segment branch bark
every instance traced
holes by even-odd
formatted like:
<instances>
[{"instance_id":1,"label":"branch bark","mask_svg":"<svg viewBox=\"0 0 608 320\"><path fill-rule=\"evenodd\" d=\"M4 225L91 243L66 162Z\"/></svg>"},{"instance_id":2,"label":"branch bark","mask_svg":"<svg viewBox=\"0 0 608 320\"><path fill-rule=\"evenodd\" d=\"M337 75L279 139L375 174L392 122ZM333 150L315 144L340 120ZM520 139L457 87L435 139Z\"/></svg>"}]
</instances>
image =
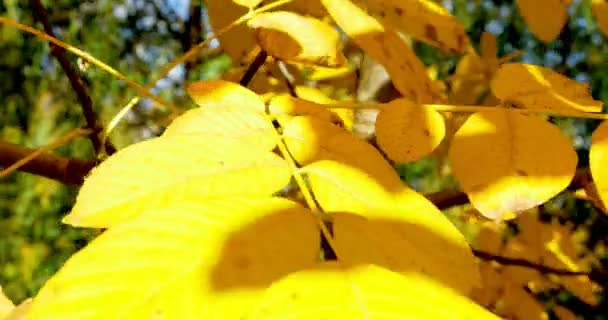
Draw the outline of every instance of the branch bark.
<instances>
[{"instance_id":1,"label":"branch bark","mask_svg":"<svg viewBox=\"0 0 608 320\"><path fill-rule=\"evenodd\" d=\"M96 161L92 160L77 159L58 156L47 153L43 153L22 166L18 170L38 175L58 181L68 185L81 185L85 177L92 169L96 165ZM9 143L0 141L0 167L7 167L34 152L35 150L23 147Z\"/></svg>"},{"instance_id":2,"label":"branch bark","mask_svg":"<svg viewBox=\"0 0 608 320\"><path fill-rule=\"evenodd\" d=\"M76 94L81 105L87 126L92 132L89 137L97 154L105 150L106 154L112 154L117 150L108 142L104 147L101 137L103 130L102 126L99 124L97 116L94 111L92 101L82 80L78 73L67 58L64 49L53 44L49 44L51 48L51 54L57 59L69 80L72 87ZM55 37L52 26L49 21L48 15L40 0L31 0L30 2L37 18L41 22L46 33L51 36Z\"/></svg>"}]
</instances>

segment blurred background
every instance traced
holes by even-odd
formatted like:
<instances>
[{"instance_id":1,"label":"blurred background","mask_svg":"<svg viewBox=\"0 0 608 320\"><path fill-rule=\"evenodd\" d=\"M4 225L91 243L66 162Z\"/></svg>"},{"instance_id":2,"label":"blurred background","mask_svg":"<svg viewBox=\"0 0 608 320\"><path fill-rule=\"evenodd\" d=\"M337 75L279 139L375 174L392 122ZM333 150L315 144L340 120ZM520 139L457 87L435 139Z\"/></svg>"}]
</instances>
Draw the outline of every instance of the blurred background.
<instances>
[{"instance_id":1,"label":"blurred background","mask_svg":"<svg viewBox=\"0 0 608 320\"><path fill-rule=\"evenodd\" d=\"M158 75L164 65L213 33L203 0L112 0L88 1L54 0L44 2L58 38L80 48L124 73L139 84L147 84ZM43 283L77 250L83 247L98 232L61 225L60 220L72 207L78 188L26 173L18 172L0 179L0 285L8 296L17 302L34 295ZM85 125L80 106L64 72L51 54L47 43L2 24L0 31L0 140L32 148L48 145L74 128ZM595 98L608 104L608 41L598 30L591 13L590 0L572 0L569 11L570 19L559 39L547 45L536 40L528 30L512 1L468 0L439 1L463 22L473 42L478 43L482 32L487 31L497 36L499 56L522 50L521 61L549 67L581 82L588 83ZM491 241L500 241L509 255L508 239L525 243L532 234L559 235L563 252L572 261L605 270L608 262L605 246L608 232L608 219L588 202L564 193L524 218L500 228L489 226L466 205L445 211L477 248L484 248ZM529 313L541 310L545 319L608 319L608 301L602 297L606 283L555 281L543 274L539 280L519 269L509 273L488 264L483 277L497 283L492 293L480 292L476 298L481 303L511 319L541 319ZM212 41L212 50L190 63L179 66L156 85L154 91L175 105L188 107L192 104L184 92L184 84L189 81L222 77L234 64ZM126 84L68 54L85 81L101 122L105 125L136 94ZM165 112L148 99L142 99L111 134L112 142L119 148L159 134L164 126ZM420 192L433 192L448 188L457 188L455 181L444 173L435 156L397 167L403 179ZM550 118L570 136L579 154L579 167L586 167L591 133L599 123L593 120ZM424 63L435 71L439 80L454 73L459 57L447 55L423 44L415 43L414 47ZM37 28L43 28L35 21L28 0L1 0L0 14ZM54 150L57 155L93 159L94 153L88 138L78 138ZM541 248L519 254L534 260L544 256ZM508 310L518 304L523 311Z\"/></svg>"}]
</instances>

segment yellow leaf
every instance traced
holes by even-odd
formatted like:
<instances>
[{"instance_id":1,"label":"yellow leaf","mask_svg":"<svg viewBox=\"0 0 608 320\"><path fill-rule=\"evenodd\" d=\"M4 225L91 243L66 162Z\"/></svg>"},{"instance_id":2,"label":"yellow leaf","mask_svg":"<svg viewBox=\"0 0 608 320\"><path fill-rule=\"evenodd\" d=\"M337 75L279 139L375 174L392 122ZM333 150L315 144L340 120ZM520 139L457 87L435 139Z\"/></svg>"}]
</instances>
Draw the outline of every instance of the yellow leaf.
<instances>
[{"instance_id":1,"label":"yellow leaf","mask_svg":"<svg viewBox=\"0 0 608 320\"><path fill-rule=\"evenodd\" d=\"M540 40L546 43L552 42L560 33L568 18L568 13L567 11L570 0L517 0L518 7L520 15L522 16L527 25L529 30Z\"/></svg>"},{"instance_id":2,"label":"yellow leaf","mask_svg":"<svg viewBox=\"0 0 608 320\"><path fill-rule=\"evenodd\" d=\"M556 315L559 320L576 320L578 319L577 315L568 309L559 305L556 305L552 310Z\"/></svg>"},{"instance_id":3,"label":"yellow leaf","mask_svg":"<svg viewBox=\"0 0 608 320\"><path fill-rule=\"evenodd\" d=\"M15 307L15 306L11 300L3 293L2 288L1 286L0 289L0 319L2 319L12 312L12 311Z\"/></svg>"},{"instance_id":4,"label":"yellow leaf","mask_svg":"<svg viewBox=\"0 0 608 320\"><path fill-rule=\"evenodd\" d=\"M353 136L348 132L328 122L309 116L295 117L286 124L283 131L283 137L290 153L299 164L304 165L320 160L335 160L362 170L386 186L401 186L401 181L394 169L375 148L366 142Z\"/></svg>"},{"instance_id":5,"label":"yellow leaf","mask_svg":"<svg viewBox=\"0 0 608 320\"><path fill-rule=\"evenodd\" d=\"M342 263L335 262L321 264L317 268L294 273L273 284L266 293L262 301L245 319L289 319L294 320L307 319L342 319L346 320L361 319L444 319L456 320L475 319L482 320L487 319L498 320L498 317L464 297L434 281L415 273L401 275L374 265L366 265L346 266Z\"/></svg>"},{"instance_id":6,"label":"yellow leaf","mask_svg":"<svg viewBox=\"0 0 608 320\"><path fill-rule=\"evenodd\" d=\"M519 212L539 205L547 201L567 187L576 172L577 156L568 139L553 125L538 118L527 116L505 109L492 109L473 114L458 131L454 137L449 152L453 172L475 208L488 218L502 220L508 212Z\"/></svg>"},{"instance_id":7,"label":"yellow leaf","mask_svg":"<svg viewBox=\"0 0 608 320\"><path fill-rule=\"evenodd\" d=\"M164 133L162 137L168 137L180 135L184 135L201 136L201 138L207 138L213 136L232 138L240 140L243 144L254 145L258 146L262 149L271 151L276 146L275 135L275 131L271 123L265 119L261 113L247 109L236 107L227 106L222 108L204 107L193 109L173 120Z\"/></svg>"},{"instance_id":8,"label":"yellow leaf","mask_svg":"<svg viewBox=\"0 0 608 320\"><path fill-rule=\"evenodd\" d=\"M320 104L324 104L329 105L336 103L337 101L329 97L324 93L320 90L314 87L302 86L297 86L295 89L296 95L302 99ZM353 109L343 108L332 108L331 111L336 114L342 121L342 126L347 130L351 132L354 124L355 113Z\"/></svg>"},{"instance_id":9,"label":"yellow leaf","mask_svg":"<svg viewBox=\"0 0 608 320\"><path fill-rule=\"evenodd\" d=\"M163 208L149 210L133 220L110 229L93 241L84 249L72 256L59 272L48 281L34 300L28 320L161 319L240 319L249 307L257 301L267 286L288 274L311 266L318 259L320 236L314 217L311 212L295 203L281 198L254 199L240 198L225 198L175 202Z\"/></svg>"},{"instance_id":10,"label":"yellow leaf","mask_svg":"<svg viewBox=\"0 0 608 320\"><path fill-rule=\"evenodd\" d=\"M503 308L507 309L506 315L507 313L509 319L543 320L549 320L545 310L546 310L545 306L540 303L533 297L526 292L522 286L512 283L508 283L505 287Z\"/></svg>"},{"instance_id":11,"label":"yellow leaf","mask_svg":"<svg viewBox=\"0 0 608 320\"><path fill-rule=\"evenodd\" d=\"M255 7L263 1L264 0L231 0L233 1L237 4L244 6L248 8L253 8Z\"/></svg>"},{"instance_id":12,"label":"yellow leaf","mask_svg":"<svg viewBox=\"0 0 608 320\"><path fill-rule=\"evenodd\" d=\"M396 88L403 96L420 103L428 103L436 101L441 98L439 91L428 75L424 66L412 50L394 30L386 29L375 19L348 0L321 0L328 11L339 26L351 39L374 59L385 66Z\"/></svg>"},{"instance_id":13,"label":"yellow leaf","mask_svg":"<svg viewBox=\"0 0 608 320\"><path fill-rule=\"evenodd\" d=\"M594 132L592 138L592 142L589 157L589 165L592 177L598 193L599 197L603 203L605 208L608 208L608 132L608 121L604 121Z\"/></svg>"},{"instance_id":14,"label":"yellow leaf","mask_svg":"<svg viewBox=\"0 0 608 320\"><path fill-rule=\"evenodd\" d=\"M459 54L464 52L470 44L464 26L444 8L430 0L355 0L355 2L372 14L384 24L410 35L416 39L427 43L448 52Z\"/></svg>"},{"instance_id":15,"label":"yellow leaf","mask_svg":"<svg viewBox=\"0 0 608 320\"><path fill-rule=\"evenodd\" d=\"M254 92L244 87L237 83L223 80L205 80L192 83L186 89L191 98L200 106L205 107L236 107L261 112L265 112L265 105L263 100Z\"/></svg>"},{"instance_id":16,"label":"yellow leaf","mask_svg":"<svg viewBox=\"0 0 608 320\"><path fill-rule=\"evenodd\" d=\"M281 6L282 9L286 11L290 11L298 13L302 15L306 15L315 17L320 18L327 16L327 12L319 0L293 0ZM264 3L265 4L271 3L277 0L265 0Z\"/></svg>"},{"instance_id":17,"label":"yellow leaf","mask_svg":"<svg viewBox=\"0 0 608 320\"><path fill-rule=\"evenodd\" d=\"M298 116L302 115L311 116L335 124L340 125L342 121L339 117L324 106L323 105L292 97L290 94L280 94L271 98L268 108L270 114L276 117L280 124L284 125L294 116Z\"/></svg>"},{"instance_id":18,"label":"yellow leaf","mask_svg":"<svg viewBox=\"0 0 608 320\"><path fill-rule=\"evenodd\" d=\"M513 63L500 66L491 84L491 88L496 97L507 102L512 103L521 108L563 110L568 111L575 110L587 112L602 112L603 102L594 100L590 93L589 87L585 84L579 83L547 68L521 63Z\"/></svg>"},{"instance_id":19,"label":"yellow leaf","mask_svg":"<svg viewBox=\"0 0 608 320\"><path fill-rule=\"evenodd\" d=\"M608 37L608 2L605 0L592 0L592 11L599 29Z\"/></svg>"},{"instance_id":20,"label":"yellow leaf","mask_svg":"<svg viewBox=\"0 0 608 320\"><path fill-rule=\"evenodd\" d=\"M256 29L256 34L258 42L270 55L286 61L303 62L322 65L331 67L345 65L346 59L342 53L339 33L331 26L315 18L302 16L292 12L282 11L275 12L262 13L255 16L248 22L249 26Z\"/></svg>"},{"instance_id":21,"label":"yellow leaf","mask_svg":"<svg viewBox=\"0 0 608 320\"><path fill-rule=\"evenodd\" d=\"M17 306L13 308L11 312L3 316L0 310L0 317L4 316L5 317L1 319L3 320L29 320L29 316L28 318L29 312L32 304L32 300L30 297Z\"/></svg>"},{"instance_id":22,"label":"yellow leaf","mask_svg":"<svg viewBox=\"0 0 608 320\"><path fill-rule=\"evenodd\" d=\"M431 108L425 108L406 99L397 99L383 106L377 117L376 124L376 136L378 144L391 160L400 163L415 161L431 153L441 142L445 135L445 122L443 116L438 112Z\"/></svg>"},{"instance_id":23,"label":"yellow leaf","mask_svg":"<svg viewBox=\"0 0 608 320\"><path fill-rule=\"evenodd\" d=\"M392 190L388 190L378 182L361 171L338 162L324 160L308 165L301 169L307 176L316 199L325 212L332 213L334 237L338 257L354 263L374 263L399 272L416 272L425 274L465 294L480 283L479 274L475 260L465 239L455 226L427 199L403 185L395 185ZM343 212L355 213L356 215L341 213Z\"/></svg>"},{"instance_id":24,"label":"yellow leaf","mask_svg":"<svg viewBox=\"0 0 608 320\"><path fill-rule=\"evenodd\" d=\"M287 92L288 88L285 81L278 78L277 77L280 71L276 69L276 64L269 65L268 63L263 65L253 77L248 86L247 86L250 90L260 94L260 95L268 93ZM241 68L234 68L226 72L222 77L223 80L239 83L246 71L246 67Z\"/></svg>"},{"instance_id":25,"label":"yellow leaf","mask_svg":"<svg viewBox=\"0 0 608 320\"><path fill-rule=\"evenodd\" d=\"M133 145L121 150L96 167L85 181L77 197L76 202L70 214L63 221L76 226L99 227L109 227L130 219L144 210L161 206L183 199L244 195L259 196L270 195L287 185L291 174L285 161L274 154L254 145L248 145L236 139L217 136L201 136L180 135L176 136L156 138Z\"/></svg>"},{"instance_id":26,"label":"yellow leaf","mask_svg":"<svg viewBox=\"0 0 608 320\"><path fill-rule=\"evenodd\" d=\"M232 58L235 65L243 63L247 63L247 57L250 52L255 46L255 38L252 30L243 24L235 26L225 33L219 36L219 41L225 53ZM210 22L214 32L217 32L230 25L236 20L249 12L248 8L239 5L232 1L222 0L205 0L205 8L209 17Z\"/></svg>"}]
</instances>

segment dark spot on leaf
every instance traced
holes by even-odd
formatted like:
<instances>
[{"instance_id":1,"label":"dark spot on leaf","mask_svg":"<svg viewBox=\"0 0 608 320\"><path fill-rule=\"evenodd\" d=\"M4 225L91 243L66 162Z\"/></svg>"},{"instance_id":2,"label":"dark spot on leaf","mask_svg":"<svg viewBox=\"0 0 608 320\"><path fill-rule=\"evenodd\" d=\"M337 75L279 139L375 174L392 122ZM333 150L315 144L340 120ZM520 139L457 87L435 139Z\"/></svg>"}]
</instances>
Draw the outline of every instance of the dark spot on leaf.
<instances>
[{"instance_id":1,"label":"dark spot on leaf","mask_svg":"<svg viewBox=\"0 0 608 320\"><path fill-rule=\"evenodd\" d=\"M431 136L431 134L429 130L425 128L423 131L426 136L429 137Z\"/></svg>"},{"instance_id":2,"label":"dark spot on leaf","mask_svg":"<svg viewBox=\"0 0 608 320\"><path fill-rule=\"evenodd\" d=\"M402 16L403 14L403 9L397 7L395 8L394 9L395 13L399 16Z\"/></svg>"},{"instance_id":3,"label":"dark spot on leaf","mask_svg":"<svg viewBox=\"0 0 608 320\"><path fill-rule=\"evenodd\" d=\"M425 24L425 36L433 41L438 41L438 36L436 28L432 25L427 24L426 26Z\"/></svg>"},{"instance_id":4,"label":"dark spot on leaf","mask_svg":"<svg viewBox=\"0 0 608 320\"><path fill-rule=\"evenodd\" d=\"M234 260L233 265L238 269L247 269L251 264L251 262L249 258L245 256L242 256L238 257Z\"/></svg>"},{"instance_id":5,"label":"dark spot on leaf","mask_svg":"<svg viewBox=\"0 0 608 320\"><path fill-rule=\"evenodd\" d=\"M527 172L523 171L525 170L518 169L517 171L516 169L516 174L520 176L528 176Z\"/></svg>"}]
</instances>

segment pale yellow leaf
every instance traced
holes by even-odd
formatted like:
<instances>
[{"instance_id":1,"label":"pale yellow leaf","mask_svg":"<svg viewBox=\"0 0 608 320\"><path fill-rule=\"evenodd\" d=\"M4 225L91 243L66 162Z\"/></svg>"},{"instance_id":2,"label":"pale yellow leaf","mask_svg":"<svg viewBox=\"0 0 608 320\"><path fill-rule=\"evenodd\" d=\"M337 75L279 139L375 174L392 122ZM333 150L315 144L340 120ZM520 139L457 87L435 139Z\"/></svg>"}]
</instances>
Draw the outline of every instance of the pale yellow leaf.
<instances>
[{"instance_id":1,"label":"pale yellow leaf","mask_svg":"<svg viewBox=\"0 0 608 320\"><path fill-rule=\"evenodd\" d=\"M593 14L599 29L604 33L604 35L608 37L608 1L604 0L592 0L592 8Z\"/></svg>"},{"instance_id":2,"label":"pale yellow leaf","mask_svg":"<svg viewBox=\"0 0 608 320\"><path fill-rule=\"evenodd\" d=\"M340 118L326 107L320 104L297 98L292 97L290 94L280 94L271 98L268 106L269 114L277 118L280 124L284 125L294 116L299 116L303 115L315 117L322 120L339 125L341 125L342 122Z\"/></svg>"},{"instance_id":3,"label":"pale yellow leaf","mask_svg":"<svg viewBox=\"0 0 608 320\"><path fill-rule=\"evenodd\" d=\"M482 320L487 319L498 320L499 318L466 298L436 282L416 273L398 274L374 265L361 265L347 266L339 261L321 264L317 268L294 273L275 283L269 288L260 304L244 318L248 320L281 319L297 320L302 319L386 320L393 319L431 319L460 320L471 319Z\"/></svg>"},{"instance_id":4,"label":"pale yellow leaf","mask_svg":"<svg viewBox=\"0 0 608 320\"><path fill-rule=\"evenodd\" d=\"M339 258L356 263L374 263L399 272L415 272L427 275L464 294L469 293L472 288L480 284L478 268L470 248L457 228L434 206L426 198L403 185L395 185L391 191L360 170L338 162L324 160L308 165L301 170L307 176L316 199L325 212L332 213L333 220L334 242ZM344 212L357 214L344 214Z\"/></svg>"},{"instance_id":5,"label":"pale yellow leaf","mask_svg":"<svg viewBox=\"0 0 608 320\"><path fill-rule=\"evenodd\" d=\"M86 179L77 197L76 202L70 214L63 221L76 226L99 227L109 227L130 219L144 210L161 206L183 199L244 195L259 196L270 195L287 185L291 174L285 161L278 156L257 146L245 144L237 139L217 136L187 135L156 138L133 145L121 150L96 167Z\"/></svg>"},{"instance_id":6,"label":"pale yellow leaf","mask_svg":"<svg viewBox=\"0 0 608 320\"><path fill-rule=\"evenodd\" d=\"M223 198L174 202L162 208L150 210L130 221L110 229L68 260L61 270L46 283L34 301L28 320L88 320L127 319L131 320L168 319L240 319L270 284L288 274L311 266L318 259L320 236L314 217L310 211L289 200L278 198L257 199L237 198Z\"/></svg>"},{"instance_id":7,"label":"pale yellow leaf","mask_svg":"<svg viewBox=\"0 0 608 320\"><path fill-rule=\"evenodd\" d=\"M233 1L237 4L244 6L248 8L253 8L255 7L263 1L264 0L231 0Z\"/></svg>"},{"instance_id":8,"label":"pale yellow leaf","mask_svg":"<svg viewBox=\"0 0 608 320\"><path fill-rule=\"evenodd\" d=\"M443 7L431 0L354 0L358 5L365 9L385 25L403 32L410 35L416 39L427 43L448 52L460 54L464 52L470 45L469 40L464 25L453 16Z\"/></svg>"},{"instance_id":9,"label":"pale yellow leaf","mask_svg":"<svg viewBox=\"0 0 608 320\"><path fill-rule=\"evenodd\" d=\"M310 116L295 117L286 124L283 131L283 137L290 153L299 164L304 165L320 160L335 160L360 169L390 188L396 185L400 187L401 181L394 169L375 148L363 140L356 138L350 133L326 121Z\"/></svg>"},{"instance_id":10,"label":"pale yellow leaf","mask_svg":"<svg viewBox=\"0 0 608 320\"><path fill-rule=\"evenodd\" d=\"M551 42L557 38L568 19L568 13L567 11L570 0L517 0L518 9L520 14L523 18L529 30L540 40L546 43Z\"/></svg>"},{"instance_id":11,"label":"pale yellow leaf","mask_svg":"<svg viewBox=\"0 0 608 320\"><path fill-rule=\"evenodd\" d=\"M330 105L336 103L337 101L329 97L324 93L320 90L314 87L300 86L296 86L296 95L302 99L312 102ZM339 116L342 121L342 125L347 131L352 131L355 120L355 110L346 108L332 108L331 111Z\"/></svg>"},{"instance_id":12,"label":"pale yellow leaf","mask_svg":"<svg viewBox=\"0 0 608 320\"><path fill-rule=\"evenodd\" d=\"M12 312L11 311L15 308L15 306L11 300L3 293L2 288L1 286L0 288L0 319L2 319Z\"/></svg>"},{"instance_id":13,"label":"pale yellow leaf","mask_svg":"<svg viewBox=\"0 0 608 320\"><path fill-rule=\"evenodd\" d=\"M275 130L270 121L266 120L263 114L252 110L239 107L226 106L222 108L204 107L196 108L188 111L174 120L167 128L162 137L168 137L187 134L185 135L199 136L203 139L213 136L232 138L240 140L243 144L256 145L265 150L272 150L276 146L275 135Z\"/></svg>"},{"instance_id":14,"label":"pale yellow leaf","mask_svg":"<svg viewBox=\"0 0 608 320\"><path fill-rule=\"evenodd\" d=\"M589 165L592 177L597 190L598 195L605 207L608 207L608 121L604 121L594 132L592 138L592 142L589 157Z\"/></svg>"},{"instance_id":15,"label":"pale yellow leaf","mask_svg":"<svg viewBox=\"0 0 608 320\"><path fill-rule=\"evenodd\" d=\"M452 141L449 153L453 173L468 196L474 207L487 217L499 220L504 218L509 212L519 212L539 205L549 200L567 187L576 172L577 156L570 142L556 126L538 118L524 115L505 109L490 109L472 115L458 131Z\"/></svg>"},{"instance_id":16,"label":"pale yellow leaf","mask_svg":"<svg viewBox=\"0 0 608 320\"><path fill-rule=\"evenodd\" d=\"M253 30L244 25L243 23L232 28L227 32L219 36L219 41L223 51L232 58L235 65L246 64L248 55L254 48L256 43ZM215 33L232 24L233 22L249 12L249 8L239 5L232 1L226 0L205 0L205 6L212 28Z\"/></svg>"},{"instance_id":17,"label":"pale yellow leaf","mask_svg":"<svg viewBox=\"0 0 608 320\"><path fill-rule=\"evenodd\" d=\"M29 319L28 315L33 301L30 297L19 304L18 306L14 307L10 313L6 314L4 318L1 317L3 316L0 312L0 318L3 320L29 320Z\"/></svg>"},{"instance_id":18,"label":"pale yellow leaf","mask_svg":"<svg viewBox=\"0 0 608 320\"><path fill-rule=\"evenodd\" d=\"M263 100L254 92L249 89L244 87L237 83L223 80L203 80L189 84L186 90L196 104L202 107L236 107L261 112L265 112L265 105Z\"/></svg>"},{"instance_id":19,"label":"pale yellow leaf","mask_svg":"<svg viewBox=\"0 0 608 320\"><path fill-rule=\"evenodd\" d=\"M259 45L271 55L285 61L302 62L322 65L331 67L344 65L347 61L341 50L340 36L336 29L318 19L299 15L295 13L286 11L276 11L256 15L247 22L249 26L256 29L256 34Z\"/></svg>"},{"instance_id":20,"label":"pale yellow leaf","mask_svg":"<svg viewBox=\"0 0 608 320\"><path fill-rule=\"evenodd\" d=\"M441 142L445 135L445 121L442 115L437 111L431 108L426 108L403 98L397 99L383 106L377 117L376 124L376 141L389 158L398 163L412 162L430 154Z\"/></svg>"},{"instance_id":21,"label":"pale yellow leaf","mask_svg":"<svg viewBox=\"0 0 608 320\"><path fill-rule=\"evenodd\" d=\"M441 99L441 94L428 75L424 66L413 51L399 35L393 29L386 29L375 19L348 0L322 0L328 11L339 26L354 42L371 56L375 60L385 66L396 88L403 96L420 103L430 103Z\"/></svg>"},{"instance_id":22,"label":"pale yellow leaf","mask_svg":"<svg viewBox=\"0 0 608 320\"><path fill-rule=\"evenodd\" d=\"M575 110L587 112L602 112L603 102L594 100L587 85L568 78L548 68L521 63L503 64L497 72L491 84L491 89L497 98L513 104L521 108L562 110L569 111Z\"/></svg>"}]
</instances>

